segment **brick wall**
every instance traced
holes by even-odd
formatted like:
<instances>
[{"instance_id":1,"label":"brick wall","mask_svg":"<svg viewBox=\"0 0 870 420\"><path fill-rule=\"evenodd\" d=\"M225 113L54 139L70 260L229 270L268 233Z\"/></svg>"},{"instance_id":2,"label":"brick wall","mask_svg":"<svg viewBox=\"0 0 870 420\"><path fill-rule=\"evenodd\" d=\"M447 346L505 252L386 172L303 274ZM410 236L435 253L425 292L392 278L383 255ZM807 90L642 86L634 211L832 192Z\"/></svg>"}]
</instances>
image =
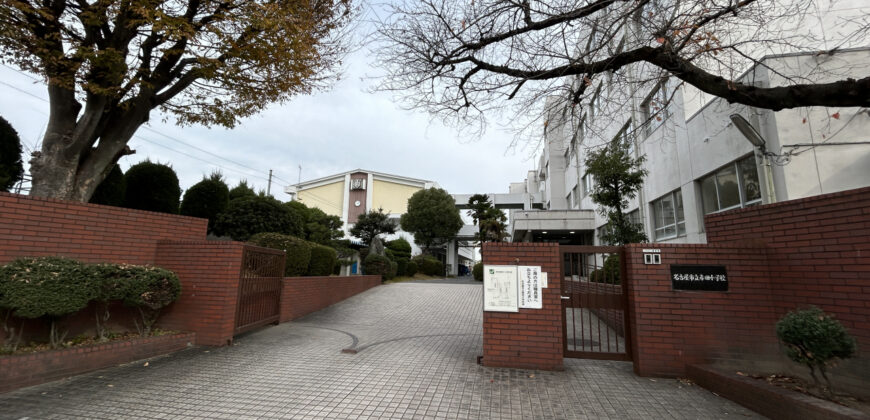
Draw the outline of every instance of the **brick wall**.
<instances>
[{"instance_id":1,"label":"brick wall","mask_svg":"<svg viewBox=\"0 0 870 420\"><path fill-rule=\"evenodd\" d=\"M708 216L706 220L708 242L714 244L732 241L751 241L768 247L771 275L771 287L775 294L772 303L779 315L799 307L814 305L834 314L859 340L859 349L870 350L870 187L727 212Z\"/></svg>"},{"instance_id":2,"label":"brick wall","mask_svg":"<svg viewBox=\"0 0 870 420\"><path fill-rule=\"evenodd\" d=\"M39 198L0 192L0 265L21 256L65 256L89 262L123 262L135 264L154 264L157 240L204 240L206 235L207 220L197 218L107 206Z\"/></svg>"},{"instance_id":3,"label":"brick wall","mask_svg":"<svg viewBox=\"0 0 870 420\"><path fill-rule=\"evenodd\" d=\"M244 244L237 242L204 241L174 242L162 241L157 248L156 265L174 271L182 281L182 295L176 302L162 313L158 324L161 328L196 332L198 344L218 346L231 343L234 333L235 319L240 271Z\"/></svg>"},{"instance_id":4,"label":"brick wall","mask_svg":"<svg viewBox=\"0 0 870 420\"><path fill-rule=\"evenodd\" d=\"M631 340L635 372L645 376L679 376L684 374L686 365L708 362L712 359L731 359L751 355L770 359L778 353L776 338L771 327L777 316L771 304L771 290L766 252L763 248L733 245L633 244L626 247L629 298L632 320ZM669 264L725 265L729 281L729 292L716 292L672 290ZM662 265L644 265L642 248L652 246L661 250Z\"/></svg>"},{"instance_id":5,"label":"brick wall","mask_svg":"<svg viewBox=\"0 0 870 420\"><path fill-rule=\"evenodd\" d=\"M195 334L189 333L142 338L125 341L111 342L92 346L64 349L31 354L4 356L0 357L0 393L28 386L39 384L107 367L152 357L180 350L195 342Z\"/></svg>"},{"instance_id":6,"label":"brick wall","mask_svg":"<svg viewBox=\"0 0 870 420\"><path fill-rule=\"evenodd\" d=\"M487 366L551 370L560 370L563 366L563 347L560 291L561 277L560 255L558 245L541 243L484 243L482 250L482 258L485 265L540 265L548 277L548 288L543 290L543 309L520 309L518 313L496 312L483 312L483 364Z\"/></svg>"},{"instance_id":7,"label":"brick wall","mask_svg":"<svg viewBox=\"0 0 870 420\"><path fill-rule=\"evenodd\" d=\"M284 278L281 302L281 308L280 323L292 320L322 309L381 284L381 276L367 276L317 277L300 277Z\"/></svg>"}]
</instances>

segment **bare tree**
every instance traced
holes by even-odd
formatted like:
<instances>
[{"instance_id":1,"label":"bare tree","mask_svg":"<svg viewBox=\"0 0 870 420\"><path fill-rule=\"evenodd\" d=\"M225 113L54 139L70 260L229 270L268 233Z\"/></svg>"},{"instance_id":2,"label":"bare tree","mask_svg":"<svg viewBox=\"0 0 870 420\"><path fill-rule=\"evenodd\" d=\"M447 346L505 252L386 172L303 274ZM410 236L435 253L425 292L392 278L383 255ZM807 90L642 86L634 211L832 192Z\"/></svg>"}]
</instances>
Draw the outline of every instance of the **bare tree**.
<instances>
[{"instance_id":1,"label":"bare tree","mask_svg":"<svg viewBox=\"0 0 870 420\"><path fill-rule=\"evenodd\" d=\"M832 81L782 75L783 82L765 86L740 77L752 65L764 65L760 58L769 53L802 52L831 55L845 47L866 46L869 17L864 13L839 18L837 31L818 32L818 19L832 3L825 0L479 0L397 0L381 23L377 35L377 61L387 74L379 89L397 92L409 107L421 108L458 123L485 122L485 114L502 112L512 102L516 117L530 114L530 108L554 103L554 108L533 114L542 115L601 96L600 84L593 81L605 77L637 84L624 70L652 82L667 74L706 93L738 104L773 110L809 106L870 107L870 70L863 68L859 78L845 77ZM562 97L562 101L542 101L550 96Z\"/></svg>"}]
</instances>

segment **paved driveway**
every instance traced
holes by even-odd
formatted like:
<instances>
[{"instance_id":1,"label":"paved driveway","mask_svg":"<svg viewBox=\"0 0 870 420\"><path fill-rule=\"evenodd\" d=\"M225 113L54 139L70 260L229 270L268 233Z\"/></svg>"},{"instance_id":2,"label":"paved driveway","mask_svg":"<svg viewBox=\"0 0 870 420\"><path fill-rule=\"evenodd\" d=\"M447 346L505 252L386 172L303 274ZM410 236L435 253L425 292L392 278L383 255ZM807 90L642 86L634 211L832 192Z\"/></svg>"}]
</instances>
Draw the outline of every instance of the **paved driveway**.
<instances>
[{"instance_id":1,"label":"paved driveway","mask_svg":"<svg viewBox=\"0 0 870 420\"><path fill-rule=\"evenodd\" d=\"M567 419L682 418L700 419L756 417L752 412L695 386L684 386L675 380L635 378L628 363L566 359L564 372L549 372L486 368L476 364L476 356L481 354L481 287L477 284L445 283L402 283L378 287L297 321L268 328L237 338L235 346L220 348L194 348L168 356L114 368L0 395L0 417L5 418L287 418L437 418L450 419L563 418ZM343 348L355 350L357 354L342 352Z\"/></svg>"}]
</instances>

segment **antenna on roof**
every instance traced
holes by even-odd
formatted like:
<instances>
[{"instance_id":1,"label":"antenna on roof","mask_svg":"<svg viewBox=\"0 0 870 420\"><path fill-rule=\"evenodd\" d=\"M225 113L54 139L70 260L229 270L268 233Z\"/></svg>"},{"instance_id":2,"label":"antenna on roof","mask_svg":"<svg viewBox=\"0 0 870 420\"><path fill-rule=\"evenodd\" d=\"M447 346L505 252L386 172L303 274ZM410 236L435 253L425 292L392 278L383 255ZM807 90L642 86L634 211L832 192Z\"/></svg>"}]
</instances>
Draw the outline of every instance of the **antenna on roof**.
<instances>
[{"instance_id":1,"label":"antenna on roof","mask_svg":"<svg viewBox=\"0 0 870 420\"><path fill-rule=\"evenodd\" d=\"M300 165L302 164L298 165L299 171L298 179L298 183L301 183L302 166L303 165Z\"/></svg>"}]
</instances>

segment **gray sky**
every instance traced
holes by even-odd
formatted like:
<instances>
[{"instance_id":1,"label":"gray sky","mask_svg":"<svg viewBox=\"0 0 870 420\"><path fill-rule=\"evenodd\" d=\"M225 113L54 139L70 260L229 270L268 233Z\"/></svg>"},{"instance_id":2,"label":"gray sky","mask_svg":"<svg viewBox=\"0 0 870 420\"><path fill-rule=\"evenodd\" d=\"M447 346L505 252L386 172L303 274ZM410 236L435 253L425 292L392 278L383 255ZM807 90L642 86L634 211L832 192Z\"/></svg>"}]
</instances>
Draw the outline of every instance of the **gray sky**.
<instances>
[{"instance_id":1,"label":"gray sky","mask_svg":"<svg viewBox=\"0 0 870 420\"><path fill-rule=\"evenodd\" d=\"M345 63L343 78L329 91L308 96L300 96L282 106L274 105L261 114L247 119L234 129L176 126L171 122L163 122L162 114L152 113L150 125L141 127L129 145L138 153L120 159L123 170L145 159L171 164L178 174L182 188L186 189L215 169L221 170L232 188L240 179L246 179L258 189L266 189L269 168L273 170L278 179L272 185L273 196L284 201L290 198L283 192L283 185L297 182L302 164L302 181L358 168L435 181L451 193L507 192L509 182L522 181L535 162L528 159L531 150L507 151L513 135L492 125L481 138L458 137L456 130L445 126L421 112L400 110L388 93L370 94L366 89L375 82L363 77L374 72L369 66L364 49L350 55ZM29 151L39 144L47 120L48 108L46 87L34 76L0 65L0 113L18 131L25 149L24 161L29 159Z\"/></svg>"}]
</instances>

